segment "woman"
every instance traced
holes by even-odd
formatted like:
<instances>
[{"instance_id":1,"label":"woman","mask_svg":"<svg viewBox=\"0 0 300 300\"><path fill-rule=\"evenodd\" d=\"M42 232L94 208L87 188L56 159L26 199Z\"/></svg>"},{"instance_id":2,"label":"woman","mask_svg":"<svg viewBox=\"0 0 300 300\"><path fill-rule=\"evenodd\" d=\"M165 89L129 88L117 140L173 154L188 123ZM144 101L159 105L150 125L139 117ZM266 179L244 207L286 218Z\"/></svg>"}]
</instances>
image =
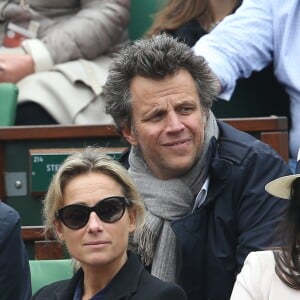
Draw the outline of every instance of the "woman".
<instances>
[{"instance_id":1,"label":"woman","mask_svg":"<svg viewBox=\"0 0 300 300\"><path fill-rule=\"evenodd\" d=\"M289 199L289 204L285 220L280 231L284 246L274 250L253 252L248 255L241 272L238 276L231 296L231 300L251 300L276 300L287 299L291 300L300 298L300 203L300 152L299 150L297 166L297 174L282 177L272 181L266 185L266 190L273 195L285 199Z\"/></svg>"},{"instance_id":2,"label":"woman","mask_svg":"<svg viewBox=\"0 0 300 300\"><path fill-rule=\"evenodd\" d=\"M186 298L182 289L174 284L164 282L150 275L143 267L136 255L132 252L127 250L129 236L136 230L140 229L144 221L144 209L141 198L127 172L120 164L109 157L105 156L95 149L87 149L86 151L72 155L63 163L51 183L45 201L43 210L46 230L51 231L64 243L71 256L81 265L71 280L57 282L44 287L32 297L37 300L48 299L64 300L91 299L130 299L134 300L159 299L181 300Z\"/></svg>"},{"instance_id":3,"label":"woman","mask_svg":"<svg viewBox=\"0 0 300 300\"><path fill-rule=\"evenodd\" d=\"M107 124L113 122L102 110L103 105L102 86L105 81L112 55L128 44L128 34L127 29L130 16L130 0L50 0L0 0L0 82L12 82L17 84L19 90L16 117L16 125L55 124L79 124L96 123Z\"/></svg>"},{"instance_id":4,"label":"woman","mask_svg":"<svg viewBox=\"0 0 300 300\"><path fill-rule=\"evenodd\" d=\"M210 31L226 16L234 12L241 2L241 0L192 0L188 1L184 0L169 0L166 5L156 16L152 26L149 30L146 35L149 36L163 32L166 32L173 36L181 39L190 46L193 46L199 38Z\"/></svg>"}]
</instances>

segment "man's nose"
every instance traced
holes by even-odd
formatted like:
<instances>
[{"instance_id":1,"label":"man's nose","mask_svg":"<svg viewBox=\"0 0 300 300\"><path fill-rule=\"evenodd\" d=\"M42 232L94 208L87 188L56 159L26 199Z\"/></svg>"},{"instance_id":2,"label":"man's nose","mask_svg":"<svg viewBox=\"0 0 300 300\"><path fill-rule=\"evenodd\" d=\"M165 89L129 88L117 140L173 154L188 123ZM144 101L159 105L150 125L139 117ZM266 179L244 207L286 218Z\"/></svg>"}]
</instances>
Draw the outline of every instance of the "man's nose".
<instances>
[{"instance_id":1,"label":"man's nose","mask_svg":"<svg viewBox=\"0 0 300 300\"><path fill-rule=\"evenodd\" d=\"M179 131L183 130L185 126L184 125L179 115L174 111L169 111L167 115L166 122L166 130L175 131Z\"/></svg>"}]
</instances>

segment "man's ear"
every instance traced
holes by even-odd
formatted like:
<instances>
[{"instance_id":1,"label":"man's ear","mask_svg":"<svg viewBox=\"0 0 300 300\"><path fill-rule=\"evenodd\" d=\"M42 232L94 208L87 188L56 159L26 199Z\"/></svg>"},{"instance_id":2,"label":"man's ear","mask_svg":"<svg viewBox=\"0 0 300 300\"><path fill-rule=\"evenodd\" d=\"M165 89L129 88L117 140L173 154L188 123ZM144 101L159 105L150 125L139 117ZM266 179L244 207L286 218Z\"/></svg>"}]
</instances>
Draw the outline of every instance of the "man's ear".
<instances>
[{"instance_id":1,"label":"man's ear","mask_svg":"<svg viewBox=\"0 0 300 300\"><path fill-rule=\"evenodd\" d=\"M136 136L131 128L127 127L126 127L122 129L122 134L123 136L127 141L128 142L133 146L137 145L137 141Z\"/></svg>"}]
</instances>

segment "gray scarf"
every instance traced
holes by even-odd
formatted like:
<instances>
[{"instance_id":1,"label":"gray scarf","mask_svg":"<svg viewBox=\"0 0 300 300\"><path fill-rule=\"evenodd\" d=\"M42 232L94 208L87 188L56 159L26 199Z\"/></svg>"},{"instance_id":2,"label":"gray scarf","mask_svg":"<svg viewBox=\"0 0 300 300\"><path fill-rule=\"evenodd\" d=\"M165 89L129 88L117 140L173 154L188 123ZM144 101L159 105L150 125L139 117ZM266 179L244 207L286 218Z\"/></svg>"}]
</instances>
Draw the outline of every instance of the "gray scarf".
<instances>
[{"instance_id":1,"label":"gray scarf","mask_svg":"<svg viewBox=\"0 0 300 300\"><path fill-rule=\"evenodd\" d=\"M152 264L151 274L165 281L176 282L176 237L170 226L170 222L185 216L192 211L195 196L199 191L207 175L205 165L207 161L207 153L210 140L213 136L218 137L218 127L214 115L210 112L205 129L204 142L203 148L200 156L193 167L188 173L181 177L167 180L161 180L154 177L141 156L139 149L133 146L129 155L129 173L135 182L144 200L145 206L147 211L145 224L141 231L137 231L134 236L134 243L138 253L146 266Z\"/></svg>"}]
</instances>

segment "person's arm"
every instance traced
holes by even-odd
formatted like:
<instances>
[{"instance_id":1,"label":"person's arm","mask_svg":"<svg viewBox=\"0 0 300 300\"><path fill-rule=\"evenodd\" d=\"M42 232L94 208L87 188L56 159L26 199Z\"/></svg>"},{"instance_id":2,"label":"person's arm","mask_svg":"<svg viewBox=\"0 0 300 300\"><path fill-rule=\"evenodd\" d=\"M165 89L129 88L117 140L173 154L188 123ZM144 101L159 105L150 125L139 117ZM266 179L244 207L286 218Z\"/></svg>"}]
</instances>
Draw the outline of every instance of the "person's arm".
<instances>
[{"instance_id":1,"label":"person's arm","mask_svg":"<svg viewBox=\"0 0 300 300\"><path fill-rule=\"evenodd\" d=\"M33 73L34 73L34 64L33 60L31 56L27 54L12 54L14 53L8 54L0 54L0 82L10 82L15 83L22 79L23 78Z\"/></svg>"},{"instance_id":2,"label":"person's arm","mask_svg":"<svg viewBox=\"0 0 300 300\"><path fill-rule=\"evenodd\" d=\"M213 72L218 78L222 87L222 93L219 97L228 100L233 92L235 87L236 80L240 78L245 78L250 76L252 71L259 71L269 64L272 59L273 45L273 1L265 0L258 1L254 0L246 0L235 13L227 17L210 33L201 38L194 47L195 53L204 57L209 64Z\"/></svg>"},{"instance_id":3,"label":"person's arm","mask_svg":"<svg viewBox=\"0 0 300 300\"><path fill-rule=\"evenodd\" d=\"M66 19L62 18L62 21L50 22L46 27L42 29L40 34L39 39L28 39L23 41L23 47L34 59L36 71L49 69L52 64L62 63L82 58L89 60L93 59L105 53L118 42L128 25L130 12L130 0L81 0L81 9L71 17L66 16Z\"/></svg>"},{"instance_id":4,"label":"person's arm","mask_svg":"<svg viewBox=\"0 0 300 300\"><path fill-rule=\"evenodd\" d=\"M18 55L7 51L10 55L4 56L3 52L0 53L0 82L16 82L30 74L37 72L50 70L53 65L63 63L81 58L89 60L93 59L107 52L119 42L125 39L126 31L129 22L130 10L130 0L81 0L80 4L81 8L78 12L71 16L62 17L58 22L56 18L50 19L45 19L41 18L40 29L37 39L25 39L22 43ZM1 8L1 13L7 18L12 17L20 9L24 15L24 9L13 3L9 3L8 5ZM33 13L28 19L36 14Z\"/></svg>"},{"instance_id":5,"label":"person's arm","mask_svg":"<svg viewBox=\"0 0 300 300\"><path fill-rule=\"evenodd\" d=\"M20 216L14 209L0 202L0 280L0 288L1 294L0 298L3 300L26 300L31 298L31 286L29 266L26 250L22 240L21 233Z\"/></svg>"},{"instance_id":6,"label":"person's arm","mask_svg":"<svg viewBox=\"0 0 300 300\"><path fill-rule=\"evenodd\" d=\"M230 300L260 300L267 299L269 293L272 276L274 273L274 262L273 253L270 251L265 251L263 252L252 252L248 255L246 259L243 267L241 271L238 275L232 292Z\"/></svg>"}]
</instances>

